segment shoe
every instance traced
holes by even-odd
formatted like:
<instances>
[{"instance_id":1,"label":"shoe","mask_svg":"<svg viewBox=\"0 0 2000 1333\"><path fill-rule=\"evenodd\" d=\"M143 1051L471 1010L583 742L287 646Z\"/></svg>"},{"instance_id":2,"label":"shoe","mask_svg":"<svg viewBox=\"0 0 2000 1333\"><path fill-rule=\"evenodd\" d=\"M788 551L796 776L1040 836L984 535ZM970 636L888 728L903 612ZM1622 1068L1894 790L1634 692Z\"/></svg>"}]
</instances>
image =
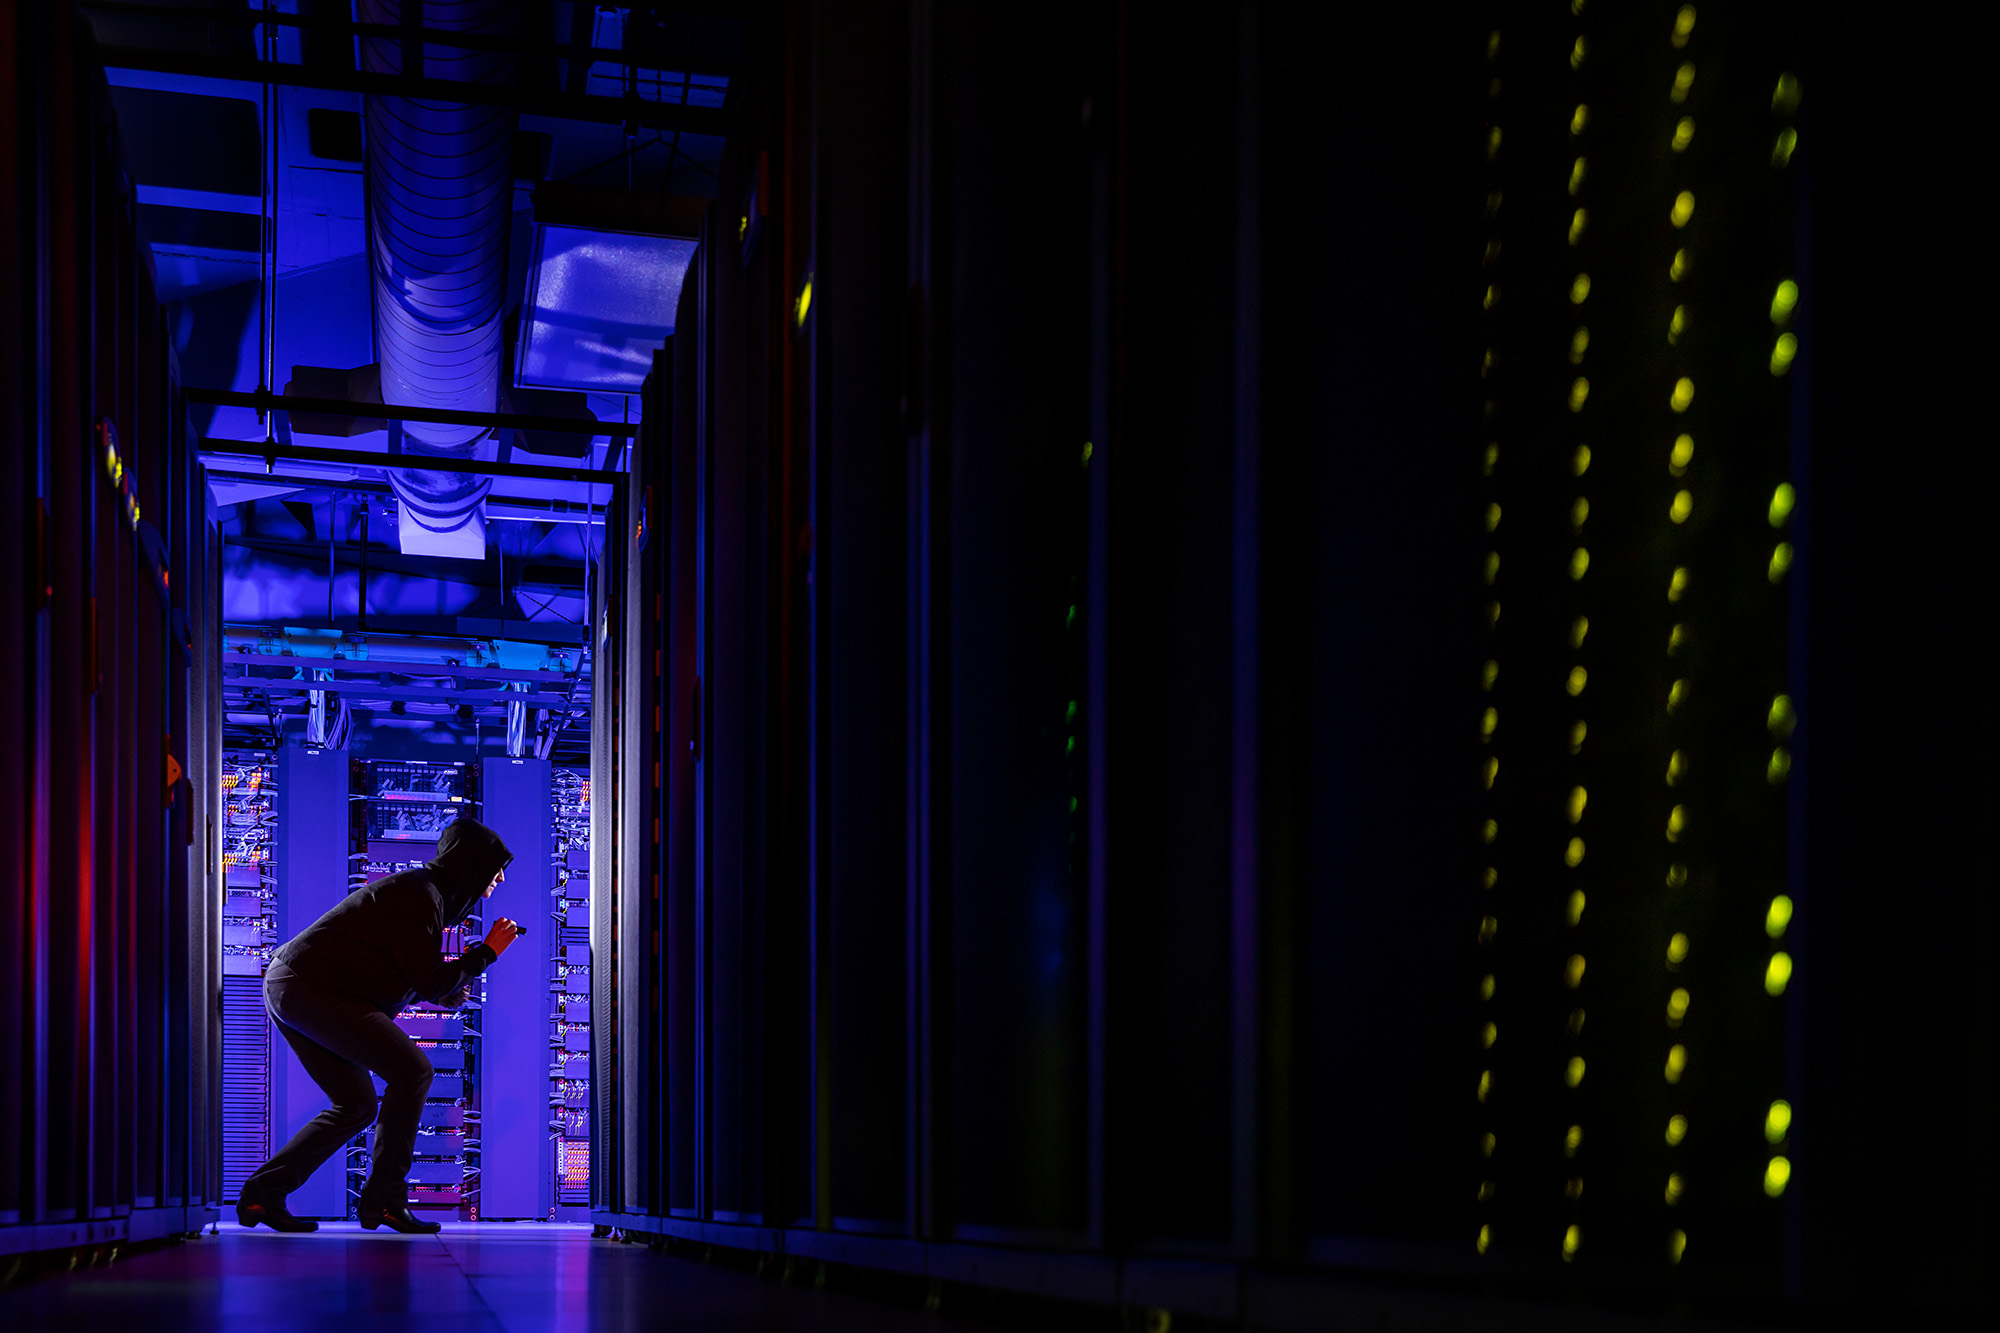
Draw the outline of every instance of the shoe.
<instances>
[{"instance_id":1,"label":"shoe","mask_svg":"<svg viewBox=\"0 0 2000 1333\"><path fill-rule=\"evenodd\" d=\"M361 1207L358 1212L358 1220L363 1228L371 1231L384 1224L401 1234L434 1234L442 1231L442 1223L420 1220L411 1213L407 1203L388 1208L374 1207Z\"/></svg>"},{"instance_id":2,"label":"shoe","mask_svg":"<svg viewBox=\"0 0 2000 1333\"><path fill-rule=\"evenodd\" d=\"M292 1215L282 1202L270 1204L254 1202L240 1202L237 1206L238 1224L246 1228L252 1228L261 1223L276 1231L290 1233L309 1233L318 1230L318 1222Z\"/></svg>"}]
</instances>

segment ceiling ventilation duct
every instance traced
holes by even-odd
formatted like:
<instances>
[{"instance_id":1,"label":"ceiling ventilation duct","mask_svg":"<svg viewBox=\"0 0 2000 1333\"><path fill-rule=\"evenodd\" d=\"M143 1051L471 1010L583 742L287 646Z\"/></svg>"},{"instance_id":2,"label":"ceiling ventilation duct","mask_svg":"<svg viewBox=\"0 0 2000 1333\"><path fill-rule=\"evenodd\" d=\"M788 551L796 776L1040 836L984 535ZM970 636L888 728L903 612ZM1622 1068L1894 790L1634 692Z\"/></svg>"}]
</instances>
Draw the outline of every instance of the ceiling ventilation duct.
<instances>
[{"instance_id":1,"label":"ceiling ventilation duct","mask_svg":"<svg viewBox=\"0 0 2000 1333\"><path fill-rule=\"evenodd\" d=\"M368 192L372 295L383 403L431 409L496 412L503 355L503 320L512 193L511 161L518 116L515 109L372 95L365 97L364 171ZM485 558L483 503L491 480L445 471L399 468L388 473L399 500L399 543L405 553ZM359 19L370 24L401 25L407 16L430 29L509 38L519 31L520 0L359 0ZM405 44L398 38L369 37L361 40L364 69L372 73L403 73L452 81L504 84L513 81L515 58L509 54L432 45L422 47L422 68L405 68ZM403 429L405 452L468 459L487 429L410 422Z\"/></svg>"}]
</instances>

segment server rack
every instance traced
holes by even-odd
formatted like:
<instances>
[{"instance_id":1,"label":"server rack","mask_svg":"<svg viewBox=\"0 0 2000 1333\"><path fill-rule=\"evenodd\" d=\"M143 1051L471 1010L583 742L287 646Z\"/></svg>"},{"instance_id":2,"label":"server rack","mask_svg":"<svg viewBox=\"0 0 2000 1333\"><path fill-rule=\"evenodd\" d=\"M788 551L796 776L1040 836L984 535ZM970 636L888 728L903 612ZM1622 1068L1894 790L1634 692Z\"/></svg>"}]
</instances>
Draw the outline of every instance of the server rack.
<instances>
[{"instance_id":1,"label":"server rack","mask_svg":"<svg viewBox=\"0 0 2000 1333\"><path fill-rule=\"evenodd\" d=\"M480 1087L483 1012L490 977L481 976L468 1003L456 1011L418 999L394 1019L429 1057L436 1072L423 1112L408 1180L411 1207L451 1209L468 1221L480 1217L482 1117ZM349 763L353 887L426 863L442 830L461 815L480 817L481 772L478 765L456 762L354 759ZM441 952L453 957L483 938L483 905L477 902L468 921L447 927ZM364 1132L349 1144L346 1158L349 1211L359 1197L369 1167L368 1138Z\"/></svg>"}]
</instances>

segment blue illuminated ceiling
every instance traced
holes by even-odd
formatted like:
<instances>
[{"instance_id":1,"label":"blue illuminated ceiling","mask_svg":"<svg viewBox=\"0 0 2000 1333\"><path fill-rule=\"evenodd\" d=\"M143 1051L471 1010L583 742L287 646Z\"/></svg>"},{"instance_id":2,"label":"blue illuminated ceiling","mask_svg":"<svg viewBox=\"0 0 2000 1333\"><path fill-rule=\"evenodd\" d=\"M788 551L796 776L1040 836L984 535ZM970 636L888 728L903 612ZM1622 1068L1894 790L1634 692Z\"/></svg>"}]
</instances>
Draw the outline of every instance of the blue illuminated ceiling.
<instances>
[{"instance_id":1,"label":"blue illuminated ceiling","mask_svg":"<svg viewBox=\"0 0 2000 1333\"><path fill-rule=\"evenodd\" d=\"M360 93L341 83L358 68L350 36L313 28L313 15L349 7L276 0L273 12L305 17L264 26L249 6L81 8L96 30L163 306L186 384L203 389L284 392L297 366L349 371L376 363L368 261ZM247 407L194 408L225 540L224 605L232 636L279 635L258 652L288 654L286 628L339 630L342 656L376 665L340 695L366 725L354 733L448 748L492 732L505 709L478 680L394 663L398 652L475 664L511 641L569 653L560 752L576 761L588 743L587 589L604 541L608 485L503 473L492 478L484 560L435 560L399 551L388 431L296 436L294 442L359 455L339 461L250 457L241 446L266 447L275 426ZM503 393L528 384L544 393L513 392L503 410L633 423L652 352L668 334L693 241L600 230L573 216L538 225L535 190L546 185L635 199L713 198L723 145L720 116L746 31L739 20L662 8L560 3L528 6L530 37L550 53L527 73L515 147L507 323L517 341ZM622 473L628 439L503 432L476 447L483 461ZM262 671L230 683L226 700L231 735L268 742L301 719L304 697ZM684 121L656 118L629 135L625 116L555 114L574 95L690 108ZM300 68L300 84L268 81L261 60ZM420 694L440 686L464 695L448 701ZM570 408L552 388L583 393Z\"/></svg>"}]
</instances>

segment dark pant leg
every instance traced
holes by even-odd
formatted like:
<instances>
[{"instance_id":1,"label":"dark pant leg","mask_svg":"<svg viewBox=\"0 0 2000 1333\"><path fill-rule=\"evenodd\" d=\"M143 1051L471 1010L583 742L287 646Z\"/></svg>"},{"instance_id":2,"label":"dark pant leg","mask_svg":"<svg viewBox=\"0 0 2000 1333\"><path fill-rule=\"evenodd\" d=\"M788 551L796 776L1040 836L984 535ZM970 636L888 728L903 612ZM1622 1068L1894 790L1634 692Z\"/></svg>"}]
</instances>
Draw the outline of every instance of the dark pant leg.
<instances>
[{"instance_id":1,"label":"dark pant leg","mask_svg":"<svg viewBox=\"0 0 2000 1333\"><path fill-rule=\"evenodd\" d=\"M322 1164L375 1118L377 1098L367 1069L317 1041L281 1016L281 1008L299 1008L298 983L286 969L274 967L265 984L267 1012L309 1076L328 1096L331 1105L306 1122L279 1151L247 1179L240 1194L244 1203L274 1203L302 1185Z\"/></svg>"},{"instance_id":2,"label":"dark pant leg","mask_svg":"<svg viewBox=\"0 0 2000 1333\"><path fill-rule=\"evenodd\" d=\"M394 1207L406 1202L405 1183L425 1097L434 1078L430 1058L387 1016L368 1002L323 988L294 975L266 986L273 1013L309 1073L335 1104L307 1126L272 1160L275 1165L299 1144L300 1152L288 1164L295 1172L311 1151L323 1149L286 1187L293 1188L374 1115L376 1097L366 1071L372 1069L384 1079L370 1172L361 1197L364 1207ZM320 1120L327 1120L327 1142L313 1138L310 1148L304 1143ZM353 1111L357 1076L366 1113L357 1117Z\"/></svg>"}]
</instances>

